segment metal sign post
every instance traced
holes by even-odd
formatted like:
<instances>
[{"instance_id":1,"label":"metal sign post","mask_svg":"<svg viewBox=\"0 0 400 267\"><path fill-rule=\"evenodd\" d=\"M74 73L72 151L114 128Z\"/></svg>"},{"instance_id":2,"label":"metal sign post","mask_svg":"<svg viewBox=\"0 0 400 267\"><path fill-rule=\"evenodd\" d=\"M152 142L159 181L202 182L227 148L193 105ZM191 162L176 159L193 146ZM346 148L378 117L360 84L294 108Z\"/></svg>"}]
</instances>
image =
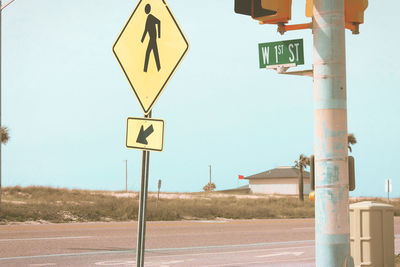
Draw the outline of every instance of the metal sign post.
<instances>
[{"instance_id":1,"label":"metal sign post","mask_svg":"<svg viewBox=\"0 0 400 267\"><path fill-rule=\"evenodd\" d=\"M138 267L142 267L144 263L146 220L146 205L149 175L149 161L150 151L163 151L164 121L157 119L151 119L152 108L183 59L189 48L189 44L165 0L139 0L139 1L115 42L112 50L128 81L144 113L144 118L129 117L127 120L126 147L143 150L142 157L141 187L139 196L138 229L137 247L136 254Z\"/></svg>"},{"instance_id":2,"label":"metal sign post","mask_svg":"<svg viewBox=\"0 0 400 267\"><path fill-rule=\"evenodd\" d=\"M145 236L146 232L146 209L148 189L149 171L149 163L150 151L142 151L142 165L141 182L141 186L139 196L139 200L138 223L137 246L136 253L137 267L143 267L144 265ZM145 115L145 118L151 118L151 112L147 115Z\"/></svg>"}]
</instances>

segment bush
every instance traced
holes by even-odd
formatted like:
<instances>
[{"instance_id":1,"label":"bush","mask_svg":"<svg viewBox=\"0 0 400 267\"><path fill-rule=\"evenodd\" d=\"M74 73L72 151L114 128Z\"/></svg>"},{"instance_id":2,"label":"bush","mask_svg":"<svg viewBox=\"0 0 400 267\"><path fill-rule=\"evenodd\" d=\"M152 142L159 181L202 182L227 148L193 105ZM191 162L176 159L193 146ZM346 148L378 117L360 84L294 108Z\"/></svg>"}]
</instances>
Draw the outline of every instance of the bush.
<instances>
[{"instance_id":1,"label":"bush","mask_svg":"<svg viewBox=\"0 0 400 267\"><path fill-rule=\"evenodd\" d=\"M204 186L203 189L205 192L210 192L216 189L216 187L214 183L209 182L209 183Z\"/></svg>"}]
</instances>

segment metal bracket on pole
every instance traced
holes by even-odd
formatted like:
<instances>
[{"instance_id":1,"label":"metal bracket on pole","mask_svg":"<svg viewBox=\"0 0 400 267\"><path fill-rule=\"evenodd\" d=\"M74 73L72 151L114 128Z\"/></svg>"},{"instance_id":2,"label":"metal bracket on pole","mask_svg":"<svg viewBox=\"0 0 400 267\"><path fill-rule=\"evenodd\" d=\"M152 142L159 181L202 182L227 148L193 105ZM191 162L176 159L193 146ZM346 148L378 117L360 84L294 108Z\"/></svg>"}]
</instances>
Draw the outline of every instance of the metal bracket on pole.
<instances>
[{"instance_id":1,"label":"metal bracket on pole","mask_svg":"<svg viewBox=\"0 0 400 267\"><path fill-rule=\"evenodd\" d=\"M16 0L10 0L10 1L5 4L6 5L1 6L1 10L2 10Z\"/></svg>"},{"instance_id":2,"label":"metal bracket on pole","mask_svg":"<svg viewBox=\"0 0 400 267\"><path fill-rule=\"evenodd\" d=\"M285 25L284 23L280 22L281 23L277 23L278 28L277 29L277 30L282 36L285 32L290 31L297 30L308 29L312 29L313 25L313 23L312 22L308 23L301 24L289 25Z\"/></svg>"},{"instance_id":3,"label":"metal bracket on pole","mask_svg":"<svg viewBox=\"0 0 400 267\"><path fill-rule=\"evenodd\" d=\"M294 75L301 76L306 76L313 77L313 69L309 70L294 71L288 72L286 71L291 67L295 67L297 66L296 63L289 63L291 64L272 65L266 67L266 69L275 69L278 74Z\"/></svg>"}]
</instances>

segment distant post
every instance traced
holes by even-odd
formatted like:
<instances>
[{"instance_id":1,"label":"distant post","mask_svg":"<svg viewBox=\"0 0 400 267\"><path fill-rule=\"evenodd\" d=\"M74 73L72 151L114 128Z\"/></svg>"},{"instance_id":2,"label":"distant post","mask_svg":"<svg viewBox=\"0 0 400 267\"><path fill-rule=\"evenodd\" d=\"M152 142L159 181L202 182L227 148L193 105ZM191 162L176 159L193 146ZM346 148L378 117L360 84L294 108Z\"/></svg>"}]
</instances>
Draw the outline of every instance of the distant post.
<instances>
[{"instance_id":1,"label":"distant post","mask_svg":"<svg viewBox=\"0 0 400 267\"><path fill-rule=\"evenodd\" d=\"M125 160L125 172L126 176L125 174L126 182L126 192L128 192L128 188L127 190L128 186L127 183L128 178L127 171L127 160Z\"/></svg>"},{"instance_id":2,"label":"distant post","mask_svg":"<svg viewBox=\"0 0 400 267\"><path fill-rule=\"evenodd\" d=\"M211 179L211 165L209 165L209 184L211 185L212 180Z\"/></svg>"},{"instance_id":3,"label":"distant post","mask_svg":"<svg viewBox=\"0 0 400 267\"><path fill-rule=\"evenodd\" d=\"M385 179L385 192L387 192L387 199L388 203L390 202L389 195L392 190L392 188L391 179Z\"/></svg>"},{"instance_id":4,"label":"distant post","mask_svg":"<svg viewBox=\"0 0 400 267\"><path fill-rule=\"evenodd\" d=\"M159 197L161 186L161 182L162 184L161 179L159 179L158 182L158 191L156 205L156 209L158 206Z\"/></svg>"}]
</instances>

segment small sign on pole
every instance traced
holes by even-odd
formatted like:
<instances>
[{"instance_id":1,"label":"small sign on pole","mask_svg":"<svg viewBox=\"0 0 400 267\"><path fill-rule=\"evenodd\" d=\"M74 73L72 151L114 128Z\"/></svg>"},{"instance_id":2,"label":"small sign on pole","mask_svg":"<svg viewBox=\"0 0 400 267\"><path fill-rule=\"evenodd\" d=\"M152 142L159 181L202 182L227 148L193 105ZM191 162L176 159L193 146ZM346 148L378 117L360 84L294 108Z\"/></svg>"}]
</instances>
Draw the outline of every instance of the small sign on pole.
<instances>
[{"instance_id":1,"label":"small sign on pole","mask_svg":"<svg viewBox=\"0 0 400 267\"><path fill-rule=\"evenodd\" d=\"M149 113L179 65L182 61L189 48L189 44L167 4L164 0L140 0L118 37L113 46L113 51L125 75L145 114Z\"/></svg>"},{"instance_id":2,"label":"small sign on pole","mask_svg":"<svg viewBox=\"0 0 400 267\"><path fill-rule=\"evenodd\" d=\"M164 121L160 119L140 118L132 117L128 117L127 120L126 145L126 147L131 148L144 150L151 151L163 151L164 131Z\"/></svg>"},{"instance_id":3,"label":"small sign on pole","mask_svg":"<svg viewBox=\"0 0 400 267\"><path fill-rule=\"evenodd\" d=\"M304 64L304 56L303 39L297 39L295 40L289 40L276 42L262 43L258 44L259 56L259 64L260 68L266 68L267 66L271 66L291 64L295 66L302 65Z\"/></svg>"}]
</instances>

